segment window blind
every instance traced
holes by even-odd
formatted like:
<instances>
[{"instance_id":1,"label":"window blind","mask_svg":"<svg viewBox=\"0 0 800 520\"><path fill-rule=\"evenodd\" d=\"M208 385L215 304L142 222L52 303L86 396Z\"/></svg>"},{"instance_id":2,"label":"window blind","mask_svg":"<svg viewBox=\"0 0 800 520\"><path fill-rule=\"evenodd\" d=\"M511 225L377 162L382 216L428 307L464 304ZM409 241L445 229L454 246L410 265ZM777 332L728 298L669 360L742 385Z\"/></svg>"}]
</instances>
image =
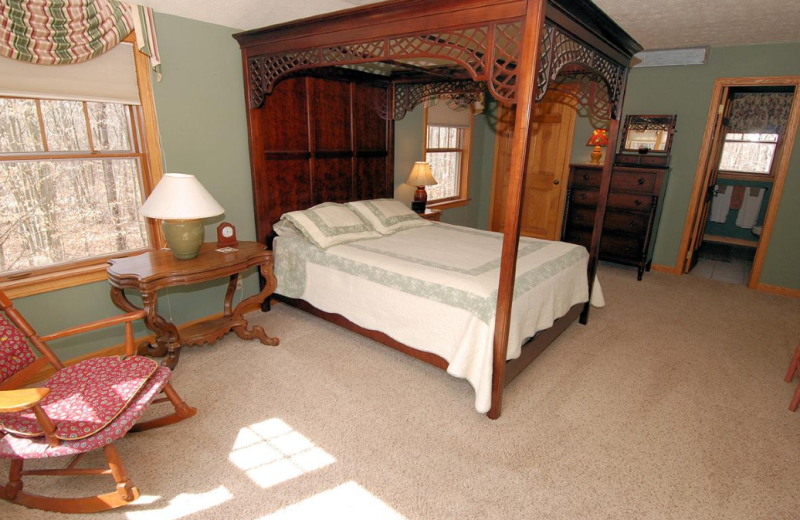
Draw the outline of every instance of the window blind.
<instances>
[{"instance_id":1,"label":"window blind","mask_svg":"<svg viewBox=\"0 0 800 520\"><path fill-rule=\"evenodd\" d=\"M29 98L60 99L119 103L140 105L133 51L133 46L129 43L122 43L98 57L82 63L66 65L37 65L0 56L0 95Z\"/></svg>"},{"instance_id":2,"label":"window blind","mask_svg":"<svg viewBox=\"0 0 800 520\"><path fill-rule=\"evenodd\" d=\"M428 125L437 125L463 127L470 127L470 110L462 110L458 111L450 109L444 100L439 100L436 104L428 108Z\"/></svg>"}]
</instances>

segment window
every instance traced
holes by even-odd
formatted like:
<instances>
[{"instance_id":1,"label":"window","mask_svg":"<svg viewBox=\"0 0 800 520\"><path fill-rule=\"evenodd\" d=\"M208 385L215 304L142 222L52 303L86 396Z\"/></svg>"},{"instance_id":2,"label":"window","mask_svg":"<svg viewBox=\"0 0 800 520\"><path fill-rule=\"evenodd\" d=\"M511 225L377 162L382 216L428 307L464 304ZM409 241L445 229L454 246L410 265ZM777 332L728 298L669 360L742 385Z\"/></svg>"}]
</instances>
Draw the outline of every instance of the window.
<instances>
[{"instance_id":1,"label":"window","mask_svg":"<svg viewBox=\"0 0 800 520\"><path fill-rule=\"evenodd\" d=\"M779 135L774 133L755 133L751 134L729 133L725 136L719 168L721 172L752 174L758 174L767 176L771 174L771 169L777 146Z\"/></svg>"},{"instance_id":2,"label":"window","mask_svg":"<svg viewBox=\"0 0 800 520\"><path fill-rule=\"evenodd\" d=\"M430 163L432 172L438 184L427 188L429 200L433 201L456 198L460 193L462 164L464 148L463 148L465 129L456 127L429 125L426 154L426 161Z\"/></svg>"},{"instance_id":3,"label":"window","mask_svg":"<svg viewBox=\"0 0 800 520\"><path fill-rule=\"evenodd\" d=\"M472 118L471 111L452 111L443 102L426 110L425 116L426 124L426 136L424 144L424 160L430 163L432 173L438 184L426 187L429 205L437 207L451 207L465 204L468 197L469 151ZM458 118L462 120L461 124L443 123L438 120L449 118L453 119Z\"/></svg>"},{"instance_id":4,"label":"window","mask_svg":"<svg viewBox=\"0 0 800 520\"><path fill-rule=\"evenodd\" d=\"M162 244L154 224L138 216L138 208L161 174L161 160L157 137L147 57L133 50L134 60L128 53L129 67L143 79L138 85L138 95L141 105L118 101L106 101L90 97L85 101L74 95L43 94L43 98L5 93L0 96L0 203L0 287L13 298L105 279L106 258L123 256ZM134 103L137 87L133 78Z\"/></svg>"},{"instance_id":5,"label":"window","mask_svg":"<svg viewBox=\"0 0 800 520\"><path fill-rule=\"evenodd\" d=\"M137 215L142 201L142 162L132 132L135 121L133 107L110 103L10 98L0 98L0 183L4 188L0 194L0 272L11 273L146 248L149 244L145 220Z\"/></svg>"}]
</instances>

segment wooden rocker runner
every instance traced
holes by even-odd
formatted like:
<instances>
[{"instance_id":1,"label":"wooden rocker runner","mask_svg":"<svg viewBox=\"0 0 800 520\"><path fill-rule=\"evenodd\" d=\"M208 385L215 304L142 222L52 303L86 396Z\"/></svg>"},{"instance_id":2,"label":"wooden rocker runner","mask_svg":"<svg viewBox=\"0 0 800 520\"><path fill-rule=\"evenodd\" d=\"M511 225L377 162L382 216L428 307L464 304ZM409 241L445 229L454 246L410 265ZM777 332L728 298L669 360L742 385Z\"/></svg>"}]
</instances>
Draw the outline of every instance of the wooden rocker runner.
<instances>
[{"instance_id":1,"label":"wooden rocker runner","mask_svg":"<svg viewBox=\"0 0 800 520\"><path fill-rule=\"evenodd\" d=\"M141 495L129 477L113 443L130 431L140 431L168 425L194 416L197 410L184 403L169 383L171 371L151 359L135 355L132 321L143 318L144 311L132 312L40 337L14 307L10 299L0 290L0 422L0 457L11 461L8 482L0 487L0 499L32 508L65 513L90 513L119 507L135 501ZM47 345L47 341L118 324L125 324L125 357L94 358L66 367ZM116 483L116 490L105 494L79 498L57 498L34 495L23 491L23 476L89 476L110 475ZM72 456L69 463L61 469L25 470L22 465L25 460ZM77 468L79 461L87 452L102 448L108 464L108 468ZM174 413L136 424L151 404L169 401L175 409ZM19 389L48 363L57 372L38 388ZM42 355L37 360L29 344L36 347Z\"/></svg>"}]
</instances>

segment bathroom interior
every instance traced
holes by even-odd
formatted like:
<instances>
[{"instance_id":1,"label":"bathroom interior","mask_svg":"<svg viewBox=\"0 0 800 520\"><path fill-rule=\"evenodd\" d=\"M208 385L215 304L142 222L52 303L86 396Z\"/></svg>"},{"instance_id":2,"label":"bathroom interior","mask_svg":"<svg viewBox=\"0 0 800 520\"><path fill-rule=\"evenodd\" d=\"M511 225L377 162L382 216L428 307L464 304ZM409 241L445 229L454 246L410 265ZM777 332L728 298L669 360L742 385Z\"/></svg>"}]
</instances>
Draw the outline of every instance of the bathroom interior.
<instances>
[{"instance_id":1,"label":"bathroom interior","mask_svg":"<svg viewBox=\"0 0 800 520\"><path fill-rule=\"evenodd\" d=\"M771 181L754 181L726 178L719 177L715 188L714 197L697 263L689 274L723 282L744 285L748 282L754 256L759 243L772 185Z\"/></svg>"},{"instance_id":2,"label":"bathroom interior","mask_svg":"<svg viewBox=\"0 0 800 520\"><path fill-rule=\"evenodd\" d=\"M710 212L704 228L697 263L691 271L691 275L734 284L748 285L753 261L763 233L763 226L773 188L776 165L781 157L793 95L793 88L770 86L748 86L730 89L720 110L721 117L716 124L721 124L716 150L708 157L714 157L709 162L716 180L713 186Z\"/></svg>"}]
</instances>

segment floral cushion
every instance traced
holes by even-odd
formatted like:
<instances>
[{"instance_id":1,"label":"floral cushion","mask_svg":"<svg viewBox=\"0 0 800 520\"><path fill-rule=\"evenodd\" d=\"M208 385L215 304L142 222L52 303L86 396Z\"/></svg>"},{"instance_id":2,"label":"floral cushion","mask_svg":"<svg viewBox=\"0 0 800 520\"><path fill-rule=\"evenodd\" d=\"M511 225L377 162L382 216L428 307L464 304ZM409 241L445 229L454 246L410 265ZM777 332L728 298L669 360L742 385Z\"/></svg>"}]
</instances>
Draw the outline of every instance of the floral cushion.
<instances>
[{"instance_id":1,"label":"floral cushion","mask_svg":"<svg viewBox=\"0 0 800 520\"><path fill-rule=\"evenodd\" d=\"M35 361L35 357L22 333L16 327L10 323L3 313L0 313L0 382L4 381L28 366Z\"/></svg>"},{"instance_id":2,"label":"floral cushion","mask_svg":"<svg viewBox=\"0 0 800 520\"><path fill-rule=\"evenodd\" d=\"M76 455L103 447L124 436L142 416L154 399L168 382L172 374L167 367L159 367L156 371L147 381L144 387L134 398L124 411L114 419L103 429L91 436L83 439L70 441L62 441L60 445L54 448L50 447L44 437L27 438L8 435L0 438L0 458L9 459L36 459Z\"/></svg>"},{"instance_id":3,"label":"floral cushion","mask_svg":"<svg viewBox=\"0 0 800 520\"><path fill-rule=\"evenodd\" d=\"M137 355L126 359L114 356L90 359L60 370L43 384L51 392L40 402L47 416L56 424L56 437L65 440L76 440L89 437L101 430L118 416L135 397L158 367L157 361ZM25 410L20 412L0 414L0 428L17 436L36 437L44 434L32 410Z\"/></svg>"}]
</instances>

